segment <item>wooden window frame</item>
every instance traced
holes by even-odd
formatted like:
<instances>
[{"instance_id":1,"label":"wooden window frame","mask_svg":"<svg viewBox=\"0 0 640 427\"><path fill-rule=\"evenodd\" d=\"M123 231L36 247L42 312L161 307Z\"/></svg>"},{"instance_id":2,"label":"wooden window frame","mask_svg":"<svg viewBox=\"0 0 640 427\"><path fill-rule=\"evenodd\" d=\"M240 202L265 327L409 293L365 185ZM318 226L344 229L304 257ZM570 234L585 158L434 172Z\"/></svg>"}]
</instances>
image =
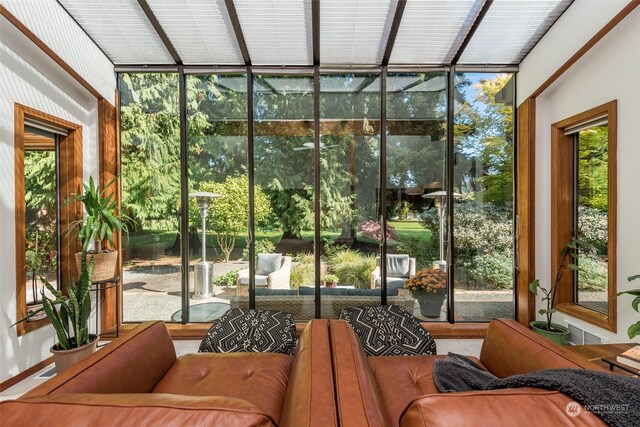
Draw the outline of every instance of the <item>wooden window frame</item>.
<instances>
[{"instance_id":1,"label":"wooden window frame","mask_svg":"<svg viewBox=\"0 0 640 427\"><path fill-rule=\"evenodd\" d=\"M20 104L15 103L14 108L15 212L15 225L16 304L16 320L23 319L27 314L26 303L26 288L25 231L24 149L25 145L24 125L25 117L31 118L41 122L66 129L68 133L67 137L60 136L59 141L59 180L60 186L58 190L61 200L61 207L58 220L63 231L59 237L61 250L60 259L61 282L60 287L64 291L68 282L76 274L75 253L81 249L76 238L67 238L64 231L73 221L83 218L83 212L82 205L77 202L67 206L63 203L64 197L71 193L80 193L82 189L82 176L83 172L82 157L82 126ZM31 322L22 322L16 325L16 332L19 337L49 323L48 318L40 320Z\"/></svg>"},{"instance_id":2,"label":"wooden window frame","mask_svg":"<svg viewBox=\"0 0 640 427\"><path fill-rule=\"evenodd\" d=\"M604 314L578 304L574 302L573 275L564 275L558 288L555 307L560 311L610 331L617 332L616 276L617 218L617 102L615 100L555 123L551 127L551 268L550 283L553 283L560 259L558 255L573 236L574 220L574 171L574 135L564 135L565 129L607 115L608 121L608 312Z\"/></svg>"}]
</instances>

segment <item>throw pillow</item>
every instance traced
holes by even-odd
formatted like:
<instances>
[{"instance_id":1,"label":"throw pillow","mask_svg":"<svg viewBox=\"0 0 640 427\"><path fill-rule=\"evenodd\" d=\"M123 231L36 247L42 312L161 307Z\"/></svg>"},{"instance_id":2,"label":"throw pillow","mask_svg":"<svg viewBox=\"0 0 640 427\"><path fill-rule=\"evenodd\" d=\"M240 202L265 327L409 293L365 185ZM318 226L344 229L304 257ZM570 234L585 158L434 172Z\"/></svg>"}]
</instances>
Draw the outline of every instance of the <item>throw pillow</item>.
<instances>
[{"instance_id":1,"label":"throw pillow","mask_svg":"<svg viewBox=\"0 0 640 427\"><path fill-rule=\"evenodd\" d=\"M227 353L232 352L265 352L282 353L294 355L297 341L295 322L292 316L288 313L273 311L235 308L229 310L213 324L205 336L199 347L199 352Z\"/></svg>"},{"instance_id":2,"label":"throw pillow","mask_svg":"<svg viewBox=\"0 0 640 427\"><path fill-rule=\"evenodd\" d=\"M259 275L266 276L280 269L282 262L282 254L275 254L259 253L257 257L257 269L256 274Z\"/></svg>"},{"instance_id":3,"label":"throw pillow","mask_svg":"<svg viewBox=\"0 0 640 427\"><path fill-rule=\"evenodd\" d=\"M397 305L388 305L386 306L368 306L343 309L340 315L340 319L347 321L353 328L368 356L428 355L436 354L436 345L435 341L416 319L402 307Z\"/></svg>"}]
</instances>

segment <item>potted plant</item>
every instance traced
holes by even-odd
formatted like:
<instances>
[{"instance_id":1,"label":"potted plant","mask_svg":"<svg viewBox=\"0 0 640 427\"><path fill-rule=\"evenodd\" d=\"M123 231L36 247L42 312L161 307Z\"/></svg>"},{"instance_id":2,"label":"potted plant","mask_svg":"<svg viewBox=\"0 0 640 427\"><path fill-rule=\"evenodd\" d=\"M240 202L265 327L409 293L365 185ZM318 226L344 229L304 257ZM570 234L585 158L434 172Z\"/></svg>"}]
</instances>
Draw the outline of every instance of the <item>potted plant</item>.
<instances>
[{"instance_id":1,"label":"potted plant","mask_svg":"<svg viewBox=\"0 0 640 427\"><path fill-rule=\"evenodd\" d=\"M625 291L617 293L617 297L626 293L635 297L632 303L632 307L636 312L640 312L640 289L632 289L634 290ZM640 320L630 326L627 331L630 339L632 339L637 336L640 336ZM640 275L635 275L628 278L629 282L640 278Z\"/></svg>"},{"instance_id":2,"label":"potted plant","mask_svg":"<svg viewBox=\"0 0 640 427\"><path fill-rule=\"evenodd\" d=\"M325 287L330 288L336 288L339 280L338 276L331 274L329 274L324 277L323 281L325 285Z\"/></svg>"},{"instance_id":3,"label":"potted plant","mask_svg":"<svg viewBox=\"0 0 640 427\"><path fill-rule=\"evenodd\" d=\"M409 279L404 286L418 302L420 307L421 314L426 317L437 318L440 316L443 303L446 298L447 276L445 272L439 269L430 269L426 268L418 271L415 276Z\"/></svg>"},{"instance_id":4,"label":"potted plant","mask_svg":"<svg viewBox=\"0 0 640 427\"><path fill-rule=\"evenodd\" d=\"M31 277L32 302L27 303L26 307L27 309L27 314L34 314L28 318L28 321L35 321L43 319L46 315L42 309L42 304L38 298L38 290L37 275L41 268L43 267L44 261L38 252L34 250L27 250L25 254L26 267Z\"/></svg>"},{"instance_id":5,"label":"potted plant","mask_svg":"<svg viewBox=\"0 0 640 427\"><path fill-rule=\"evenodd\" d=\"M67 288L67 297L42 278L45 286L54 297L54 300L47 297L43 289L41 290L42 308L29 314L23 319L19 320L16 324L27 320L43 311L55 329L58 341L51 348L57 372L63 372L95 352L98 340L98 336L94 334L89 334L88 321L91 311L90 289L92 284L91 279L93 268L93 261L87 262L87 254L84 249L81 253L81 267L80 278L77 283L71 282Z\"/></svg>"},{"instance_id":6,"label":"potted plant","mask_svg":"<svg viewBox=\"0 0 640 427\"><path fill-rule=\"evenodd\" d=\"M66 202L65 206L75 202L83 203L87 216L82 220L73 221L67 233L76 235L82 244L83 251L87 252L89 259L94 265L91 281L99 281L111 279L114 275L118 254L117 250L102 250L102 243L105 239L113 245L113 234L121 230L127 232L126 224L119 217L117 207L117 200L113 192L105 197L107 189L117 181L117 177L112 180L102 189L95 185L91 176L88 184L83 184L84 194L75 195ZM80 275L82 251L75 254L77 267ZM90 243L94 243L93 250L88 250Z\"/></svg>"},{"instance_id":7,"label":"potted plant","mask_svg":"<svg viewBox=\"0 0 640 427\"><path fill-rule=\"evenodd\" d=\"M532 321L530 325L533 331L555 343L561 345L567 345L569 337L569 328L552 322L552 316L557 310L554 308L558 287L565 273L578 270L578 266L571 261L577 258L580 246L584 247L587 244L577 238L573 238L562 250L560 256L560 261L553 286L547 289L540 285L539 279L535 279L529 286L530 292L537 296L539 290L544 294L542 301L546 301L546 308L539 309L538 314L546 316L546 320L542 321Z\"/></svg>"}]
</instances>

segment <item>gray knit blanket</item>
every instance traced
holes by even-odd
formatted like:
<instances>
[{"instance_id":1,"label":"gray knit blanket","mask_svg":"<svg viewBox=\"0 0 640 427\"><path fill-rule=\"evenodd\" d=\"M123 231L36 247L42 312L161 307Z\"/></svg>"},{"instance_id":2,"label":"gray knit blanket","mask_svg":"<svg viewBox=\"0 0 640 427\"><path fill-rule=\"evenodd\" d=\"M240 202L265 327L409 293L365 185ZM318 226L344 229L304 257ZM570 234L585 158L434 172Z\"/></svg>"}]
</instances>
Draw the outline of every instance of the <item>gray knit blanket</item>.
<instances>
[{"instance_id":1,"label":"gray knit blanket","mask_svg":"<svg viewBox=\"0 0 640 427\"><path fill-rule=\"evenodd\" d=\"M596 371L577 369L551 369L516 375L501 379L488 372L472 360L464 356L450 353L446 359L436 361L434 367L434 380L440 393L529 387L558 391L570 397L608 424L615 427L640 427L640 379Z\"/></svg>"}]
</instances>

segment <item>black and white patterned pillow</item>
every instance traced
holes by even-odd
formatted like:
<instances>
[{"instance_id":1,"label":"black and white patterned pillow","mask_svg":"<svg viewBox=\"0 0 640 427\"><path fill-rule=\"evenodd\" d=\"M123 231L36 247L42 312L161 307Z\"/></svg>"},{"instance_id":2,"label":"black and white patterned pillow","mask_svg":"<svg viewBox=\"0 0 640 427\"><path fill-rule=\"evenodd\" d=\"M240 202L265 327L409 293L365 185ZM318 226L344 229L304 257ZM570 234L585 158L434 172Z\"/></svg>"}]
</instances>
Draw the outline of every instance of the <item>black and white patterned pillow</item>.
<instances>
[{"instance_id":1,"label":"black and white patterned pillow","mask_svg":"<svg viewBox=\"0 0 640 427\"><path fill-rule=\"evenodd\" d=\"M293 355L295 351L297 340L295 322L291 315L283 312L235 308L229 310L215 322L206 334L199 348L199 352L214 352L218 353L241 352L264 352L283 353Z\"/></svg>"},{"instance_id":2,"label":"black and white patterned pillow","mask_svg":"<svg viewBox=\"0 0 640 427\"><path fill-rule=\"evenodd\" d=\"M385 306L368 306L343 309L340 315L340 319L347 321L353 328L368 356L430 355L436 354L436 344L429 332L424 329L417 320L402 307L395 305Z\"/></svg>"}]
</instances>

